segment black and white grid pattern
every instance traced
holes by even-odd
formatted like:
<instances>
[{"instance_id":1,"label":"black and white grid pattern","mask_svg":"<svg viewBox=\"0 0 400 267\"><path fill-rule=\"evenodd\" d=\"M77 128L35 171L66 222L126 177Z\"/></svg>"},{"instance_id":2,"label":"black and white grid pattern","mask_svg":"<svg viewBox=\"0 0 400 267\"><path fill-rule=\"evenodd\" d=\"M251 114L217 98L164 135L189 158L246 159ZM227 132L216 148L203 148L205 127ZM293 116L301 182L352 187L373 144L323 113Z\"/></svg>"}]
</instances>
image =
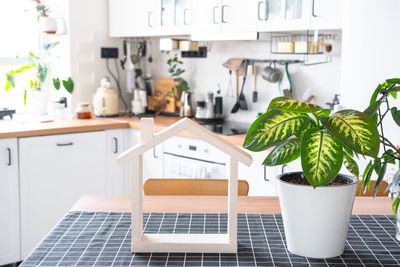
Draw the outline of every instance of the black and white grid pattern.
<instances>
[{"instance_id":1,"label":"black and white grid pattern","mask_svg":"<svg viewBox=\"0 0 400 267\"><path fill-rule=\"evenodd\" d=\"M20 266L156 266L309 266L400 266L400 243L395 238L395 226L393 216L371 216L367 215L357 216L352 216L344 254L340 257L325 259L314 259L297 256L287 251L281 215L263 214L238 214L238 254L160 253L131 253L131 224L130 213L78 212L71 212L61 221L45 239ZM227 214L150 213L144 215L144 228L146 233L227 233Z\"/></svg>"}]
</instances>

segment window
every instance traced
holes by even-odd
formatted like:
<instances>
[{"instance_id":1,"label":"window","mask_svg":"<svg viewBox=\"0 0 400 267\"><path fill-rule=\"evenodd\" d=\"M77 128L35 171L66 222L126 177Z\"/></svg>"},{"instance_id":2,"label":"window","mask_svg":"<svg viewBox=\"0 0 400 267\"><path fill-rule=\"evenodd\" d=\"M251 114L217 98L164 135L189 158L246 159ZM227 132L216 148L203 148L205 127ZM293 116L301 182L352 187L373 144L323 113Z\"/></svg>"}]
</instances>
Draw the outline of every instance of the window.
<instances>
[{"instance_id":1,"label":"window","mask_svg":"<svg viewBox=\"0 0 400 267\"><path fill-rule=\"evenodd\" d=\"M37 18L37 13L35 9L36 3L30 0L1 0L2 5L0 9L0 63L0 108L4 108L4 107L20 109L23 105L23 87L26 86L25 82L16 83L16 88L10 88L9 92L5 93L5 84L6 78L5 73L13 68L17 68L28 61L25 61L29 51L37 53L39 44L39 38Z\"/></svg>"}]
</instances>

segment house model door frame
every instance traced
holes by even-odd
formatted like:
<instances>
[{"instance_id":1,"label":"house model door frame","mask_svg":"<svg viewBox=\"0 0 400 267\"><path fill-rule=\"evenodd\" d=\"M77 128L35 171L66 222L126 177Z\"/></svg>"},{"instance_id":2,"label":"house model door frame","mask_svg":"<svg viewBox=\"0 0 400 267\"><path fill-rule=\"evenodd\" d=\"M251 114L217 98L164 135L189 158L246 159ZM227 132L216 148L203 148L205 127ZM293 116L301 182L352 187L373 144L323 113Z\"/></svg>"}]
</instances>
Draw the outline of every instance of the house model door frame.
<instances>
[{"instance_id":1,"label":"house model door frame","mask_svg":"<svg viewBox=\"0 0 400 267\"><path fill-rule=\"evenodd\" d=\"M153 135L154 123L153 118L141 118L141 143L123 153L119 156L118 161L122 163L127 162L131 163L131 187L132 193L131 202L132 214L131 212L132 226L132 244L131 248L132 252L181 252L204 253L237 253L237 210L238 188L238 165L239 161L247 165L252 164L252 159L249 154L235 146L203 127L189 119L185 118L157 133ZM228 221L226 234L143 234L143 153L155 146L161 143L185 130L190 132L205 141L218 148L227 154L226 175L228 179Z\"/></svg>"}]
</instances>

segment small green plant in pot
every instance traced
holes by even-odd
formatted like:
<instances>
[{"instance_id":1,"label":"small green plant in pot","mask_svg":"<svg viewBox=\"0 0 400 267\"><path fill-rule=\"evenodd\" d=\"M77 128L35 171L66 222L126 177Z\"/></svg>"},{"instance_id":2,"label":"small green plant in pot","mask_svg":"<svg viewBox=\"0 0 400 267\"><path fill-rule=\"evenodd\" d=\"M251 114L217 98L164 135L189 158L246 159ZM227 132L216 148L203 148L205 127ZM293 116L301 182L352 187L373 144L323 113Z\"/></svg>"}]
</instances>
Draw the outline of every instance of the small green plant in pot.
<instances>
[{"instance_id":1,"label":"small green plant in pot","mask_svg":"<svg viewBox=\"0 0 400 267\"><path fill-rule=\"evenodd\" d=\"M379 151L379 135L374 122L367 114L354 110L344 110L331 114L329 110L313 104L300 102L286 97L279 97L272 100L266 112L256 119L248 130L244 143L244 147L252 151L261 151L274 147L265 160L263 164L270 166L283 165L295 160L300 157L303 172L286 173L278 176L279 196L288 250L297 255L316 258L325 258L338 256L342 254L344 249L348 226L358 182L357 178L338 173L343 164L357 177L359 172L356 162L352 157L356 154L360 154L375 158Z\"/></svg>"}]
</instances>

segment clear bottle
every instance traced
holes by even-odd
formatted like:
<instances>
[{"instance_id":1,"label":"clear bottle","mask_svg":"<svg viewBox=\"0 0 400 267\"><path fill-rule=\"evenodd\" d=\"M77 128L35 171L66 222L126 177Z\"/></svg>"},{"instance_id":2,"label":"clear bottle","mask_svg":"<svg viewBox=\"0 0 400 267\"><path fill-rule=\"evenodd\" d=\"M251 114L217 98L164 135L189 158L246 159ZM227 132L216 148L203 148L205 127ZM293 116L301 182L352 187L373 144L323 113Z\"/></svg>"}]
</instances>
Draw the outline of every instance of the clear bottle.
<instances>
[{"instance_id":1,"label":"clear bottle","mask_svg":"<svg viewBox=\"0 0 400 267\"><path fill-rule=\"evenodd\" d=\"M92 118L92 111L90 107L89 103L80 103L77 109L77 118L80 119L88 119Z\"/></svg>"}]
</instances>

